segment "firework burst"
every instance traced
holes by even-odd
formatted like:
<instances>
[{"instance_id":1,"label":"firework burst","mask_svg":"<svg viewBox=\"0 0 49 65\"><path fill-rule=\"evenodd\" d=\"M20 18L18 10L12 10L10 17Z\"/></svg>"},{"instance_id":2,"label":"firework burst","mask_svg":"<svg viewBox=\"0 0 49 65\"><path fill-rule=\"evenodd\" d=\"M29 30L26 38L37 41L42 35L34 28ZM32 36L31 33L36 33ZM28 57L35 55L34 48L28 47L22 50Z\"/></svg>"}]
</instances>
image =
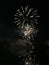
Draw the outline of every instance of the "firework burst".
<instances>
[{"instance_id":1,"label":"firework burst","mask_svg":"<svg viewBox=\"0 0 49 65\"><path fill-rule=\"evenodd\" d=\"M14 17L15 21L14 23L18 24L16 25L18 26L22 25L22 26L27 23L32 24L32 23L37 24L38 18L41 17L37 15L37 11L39 10L35 10L32 8L29 9L28 5L24 8L26 9L23 9L22 5L20 9L17 9L15 16L14 14L15 18Z\"/></svg>"},{"instance_id":2,"label":"firework burst","mask_svg":"<svg viewBox=\"0 0 49 65\"><path fill-rule=\"evenodd\" d=\"M24 8L23 9L22 5L20 9L17 9L16 14L13 16L15 16L14 21L15 19L14 24L15 22L18 28L19 29L20 29L22 33L23 33L25 38L30 38L30 37L33 32L33 35L37 32L37 29L35 25L38 24L38 18L41 16L37 15L37 11L39 10L34 10L33 8L29 8L28 5ZM33 37L34 36L32 36L32 37Z\"/></svg>"}]
</instances>

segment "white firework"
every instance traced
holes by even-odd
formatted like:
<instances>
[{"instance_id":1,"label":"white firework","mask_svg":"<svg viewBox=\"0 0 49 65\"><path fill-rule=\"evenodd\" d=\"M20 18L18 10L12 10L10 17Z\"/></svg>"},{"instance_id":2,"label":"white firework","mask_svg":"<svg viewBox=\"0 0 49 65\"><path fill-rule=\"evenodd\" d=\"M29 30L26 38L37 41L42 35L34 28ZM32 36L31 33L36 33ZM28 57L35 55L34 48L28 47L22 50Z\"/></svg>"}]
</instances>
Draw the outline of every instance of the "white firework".
<instances>
[{"instance_id":1,"label":"white firework","mask_svg":"<svg viewBox=\"0 0 49 65\"><path fill-rule=\"evenodd\" d=\"M34 47L34 42L31 42L30 39L34 41L35 36L35 38L37 33L38 33L38 28L36 27L36 24L38 24L38 20L40 16L39 15L37 15L37 12L38 10L35 10L33 8L29 8L28 5L24 9L21 5L21 8L20 9L17 9L16 14L14 15L14 19L15 21L14 22L16 25L19 31L19 33L21 37L21 33L23 38L21 39L20 37L16 42L18 45L21 45L21 49L22 47L26 47L22 49L22 51L20 51L18 53L20 55L19 57L23 56L24 55L24 56L28 56L28 57L26 57L26 59L23 59L23 61L25 62L25 65L38 65L38 64L36 64L36 62L35 62L35 54L34 54L34 49L35 47ZM32 57L31 54L33 54L33 58ZM34 61L32 62L32 60ZM20 63L22 63L21 61ZM33 45L32 44L33 44ZM29 50L29 51L28 51ZM39 65L40 65L40 64Z\"/></svg>"},{"instance_id":2,"label":"white firework","mask_svg":"<svg viewBox=\"0 0 49 65\"><path fill-rule=\"evenodd\" d=\"M35 33L36 34L38 30L37 29L35 26L37 23L38 25L38 18L41 16L37 15L37 11L39 10L34 10L33 8L29 8L28 5L24 8L23 9L22 5L20 9L17 9L16 14L13 16L15 16L14 21L15 19L14 24L15 22L18 28L19 29L20 29L22 33L23 33L25 38L30 38L32 36L33 38Z\"/></svg>"},{"instance_id":3,"label":"white firework","mask_svg":"<svg viewBox=\"0 0 49 65\"><path fill-rule=\"evenodd\" d=\"M37 15L37 11L39 10L35 10L32 8L29 9L28 5L24 8L23 9L22 5L20 9L17 9L15 16L14 14L15 18L14 17L15 21L14 23L18 24L16 25L18 26L22 26L27 23L30 24L34 23L35 24L39 23L37 21L39 20L37 18L41 17Z\"/></svg>"}]
</instances>

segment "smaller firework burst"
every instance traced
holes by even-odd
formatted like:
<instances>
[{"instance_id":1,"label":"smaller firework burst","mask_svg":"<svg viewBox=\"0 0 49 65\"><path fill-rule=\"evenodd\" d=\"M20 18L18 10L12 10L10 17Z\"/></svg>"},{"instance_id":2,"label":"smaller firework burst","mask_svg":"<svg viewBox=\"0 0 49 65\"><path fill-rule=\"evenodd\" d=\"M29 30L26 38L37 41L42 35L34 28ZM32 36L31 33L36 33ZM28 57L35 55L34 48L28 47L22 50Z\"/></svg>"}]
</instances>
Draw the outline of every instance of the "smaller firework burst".
<instances>
[{"instance_id":1,"label":"smaller firework burst","mask_svg":"<svg viewBox=\"0 0 49 65\"><path fill-rule=\"evenodd\" d=\"M35 35L33 34L36 34L38 31L39 30L35 28L37 27L32 26L28 24L26 25L25 26L21 28L21 32L23 33L23 37L28 38L26 39L30 39L32 36L33 40Z\"/></svg>"}]
</instances>

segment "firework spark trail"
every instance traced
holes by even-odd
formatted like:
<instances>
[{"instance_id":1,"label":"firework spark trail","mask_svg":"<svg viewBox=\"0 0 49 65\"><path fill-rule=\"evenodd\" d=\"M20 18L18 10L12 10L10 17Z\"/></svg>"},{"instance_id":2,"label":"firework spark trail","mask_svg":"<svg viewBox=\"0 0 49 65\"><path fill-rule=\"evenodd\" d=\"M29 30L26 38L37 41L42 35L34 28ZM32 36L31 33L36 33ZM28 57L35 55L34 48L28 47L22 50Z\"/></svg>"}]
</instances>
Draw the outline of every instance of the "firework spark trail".
<instances>
[{"instance_id":1,"label":"firework spark trail","mask_svg":"<svg viewBox=\"0 0 49 65\"><path fill-rule=\"evenodd\" d=\"M28 4L26 8L25 6L25 10L27 13L28 6Z\"/></svg>"},{"instance_id":2,"label":"firework spark trail","mask_svg":"<svg viewBox=\"0 0 49 65\"><path fill-rule=\"evenodd\" d=\"M32 10L31 7L26 15L27 17L31 12Z\"/></svg>"}]
</instances>

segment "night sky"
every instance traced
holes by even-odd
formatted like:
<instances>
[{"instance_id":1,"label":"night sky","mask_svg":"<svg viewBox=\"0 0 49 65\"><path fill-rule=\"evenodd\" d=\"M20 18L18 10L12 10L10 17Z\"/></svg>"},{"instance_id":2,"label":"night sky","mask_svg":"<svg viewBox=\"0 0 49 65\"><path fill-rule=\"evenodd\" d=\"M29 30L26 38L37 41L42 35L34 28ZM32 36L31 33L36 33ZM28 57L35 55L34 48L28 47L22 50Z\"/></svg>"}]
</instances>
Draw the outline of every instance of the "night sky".
<instances>
[{"instance_id":1,"label":"night sky","mask_svg":"<svg viewBox=\"0 0 49 65\"><path fill-rule=\"evenodd\" d=\"M48 30L48 27L49 27L48 23L49 23L48 21L48 5L47 6L45 5L46 3L44 3L43 1L32 1L32 0L29 0L27 1L27 0L22 0L22 1L21 0L16 0L16 1L7 1L7 2L0 2L0 3L2 3L0 8L0 34L1 34L1 38L3 36L6 37L7 35L6 34L9 34L8 30L9 30L9 26L12 27L13 26L13 24L9 25L9 23L8 23L10 19L13 20L13 16L14 15L17 8L20 7L21 5L24 5L24 6L26 5L29 4L32 7L39 10L39 14L40 14L40 23L39 22L40 30L41 32L40 31L41 35L43 35L44 38L44 37L49 35L49 30ZM6 33L6 34L5 33Z\"/></svg>"},{"instance_id":2,"label":"night sky","mask_svg":"<svg viewBox=\"0 0 49 65\"><path fill-rule=\"evenodd\" d=\"M29 6L33 7L33 8L38 9L39 12L39 15L40 15L40 22L39 22L39 33L40 33L40 40L43 40L48 38L49 39L49 21L48 21L48 5L47 2L44 1L41 1L39 0L39 1L35 1L35 0L16 0L16 1L7 1L6 3L5 1L2 2L2 1L0 2L1 4L0 4L0 45L2 50L1 50L1 53L0 54L2 54L0 55L1 58L6 55L8 56L9 53L9 49L8 48L9 48L9 43L7 43L7 44L5 42L9 40L11 41L15 39L15 35L13 31L14 30L14 24L13 24L13 16L15 13L17 8L19 8L22 5L26 6L28 4ZM6 48L4 48L4 44L6 44L6 46L5 46ZM5 51L5 49L8 49ZM4 50L3 49L4 49ZM5 53L4 53L5 52ZM4 54L4 55L3 55ZM2 56L1 55L2 55ZM1 59L0 60L1 60Z\"/></svg>"}]
</instances>

